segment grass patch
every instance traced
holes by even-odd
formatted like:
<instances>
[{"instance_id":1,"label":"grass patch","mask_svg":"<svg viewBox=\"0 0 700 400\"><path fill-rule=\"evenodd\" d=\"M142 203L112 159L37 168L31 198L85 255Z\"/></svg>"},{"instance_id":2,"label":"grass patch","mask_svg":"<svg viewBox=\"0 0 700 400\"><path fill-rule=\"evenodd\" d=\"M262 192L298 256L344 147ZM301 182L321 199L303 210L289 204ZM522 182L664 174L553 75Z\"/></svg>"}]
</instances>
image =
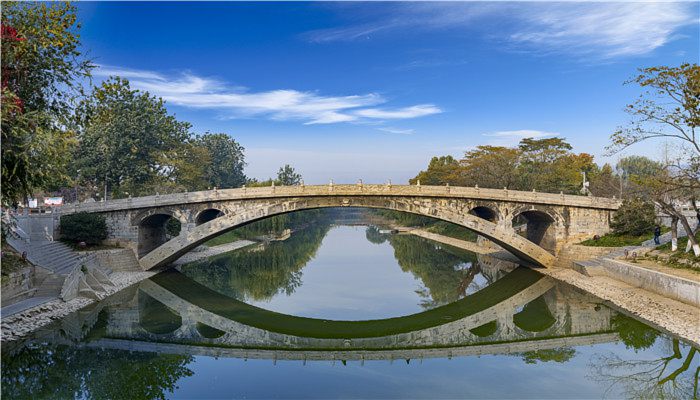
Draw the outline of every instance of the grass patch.
<instances>
[{"instance_id":1,"label":"grass patch","mask_svg":"<svg viewBox=\"0 0 700 400\"><path fill-rule=\"evenodd\" d=\"M2 266L1 271L1 279L2 283L5 283L11 273L19 271L32 265L28 262L23 260L22 259L21 255L16 252L8 246L3 246L1 259L0 261Z\"/></svg>"},{"instance_id":2,"label":"grass patch","mask_svg":"<svg viewBox=\"0 0 700 400\"><path fill-rule=\"evenodd\" d=\"M458 225L444 221L439 221L427 227L427 231L438 234L458 239L472 242L476 242L477 238L477 234L470 230L459 225Z\"/></svg>"},{"instance_id":3,"label":"grass patch","mask_svg":"<svg viewBox=\"0 0 700 400\"><path fill-rule=\"evenodd\" d=\"M423 312L407 316L377 320L353 321L341 321L301 317L278 313L253 306L223 295L193 281L177 271L170 270L152 277L152 281L186 301L215 314L251 326L270 331L304 337L325 338L356 338L377 337L409 332L438 326L450 321L454 321L487 309L508 299L539 281L543 276L537 272L521 266L487 287L458 301Z\"/></svg>"},{"instance_id":4,"label":"grass patch","mask_svg":"<svg viewBox=\"0 0 700 400\"><path fill-rule=\"evenodd\" d=\"M638 236L610 233L602 236L597 239L590 239L580 242L581 245L599 247L613 247L638 246L648 240L653 239L653 232L648 232L650 233ZM671 230L667 227L662 227L662 234Z\"/></svg>"},{"instance_id":5,"label":"grass patch","mask_svg":"<svg viewBox=\"0 0 700 400\"><path fill-rule=\"evenodd\" d=\"M677 242L678 248L684 250L686 246L688 241L688 237L680 237L682 238L678 238ZM671 242L669 242L662 245L656 247L656 250L659 250L667 252L671 252ZM696 241L700 241L700 230L699 230L694 234Z\"/></svg>"},{"instance_id":6,"label":"grass patch","mask_svg":"<svg viewBox=\"0 0 700 400\"><path fill-rule=\"evenodd\" d=\"M242 233L235 230L230 230L232 231L227 232L212 239L204 243L205 245L211 247L230 243L247 238L240 234Z\"/></svg>"}]
</instances>

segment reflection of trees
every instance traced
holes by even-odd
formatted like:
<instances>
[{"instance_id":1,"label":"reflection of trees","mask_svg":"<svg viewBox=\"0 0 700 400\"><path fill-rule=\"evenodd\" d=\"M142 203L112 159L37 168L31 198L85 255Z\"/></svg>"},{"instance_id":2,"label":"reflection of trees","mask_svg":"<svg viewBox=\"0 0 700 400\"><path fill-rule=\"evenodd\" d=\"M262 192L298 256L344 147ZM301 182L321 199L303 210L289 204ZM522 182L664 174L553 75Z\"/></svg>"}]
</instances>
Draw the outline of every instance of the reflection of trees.
<instances>
[{"instance_id":1,"label":"reflection of trees","mask_svg":"<svg viewBox=\"0 0 700 400\"><path fill-rule=\"evenodd\" d=\"M176 384L179 379L194 374L186 365L194 359L190 356L171 355L90 348L81 348L62 346L42 346L38 347L26 347L11 355L2 355L2 397L10 399L53 398L122 399L163 399L170 392L177 388Z\"/></svg>"},{"instance_id":2,"label":"reflection of trees","mask_svg":"<svg viewBox=\"0 0 700 400\"><path fill-rule=\"evenodd\" d=\"M389 240L395 251L394 255L403 270L411 273L423 282L425 289L417 292L425 299L422 303L423 308L431 308L437 305L451 303L466 295L469 287L480 270L475 254L448 246L440 245L424 239L410 235L391 235Z\"/></svg>"},{"instance_id":3,"label":"reflection of trees","mask_svg":"<svg viewBox=\"0 0 700 400\"><path fill-rule=\"evenodd\" d=\"M568 347L560 347L562 348L547 349L525 352L520 355L527 364L535 364L538 362L554 362L563 363L567 362L573 358L576 352L575 349Z\"/></svg>"},{"instance_id":4,"label":"reflection of trees","mask_svg":"<svg viewBox=\"0 0 700 400\"><path fill-rule=\"evenodd\" d=\"M635 349L635 351L649 348L653 346L658 336L658 331L641 322L622 314L618 314L613 317L612 322L613 327L619 334L620 338L627 348Z\"/></svg>"},{"instance_id":5,"label":"reflection of trees","mask_svg":"<svg viewBox=\"0 0 700 400\"><path fill-rule=\"evenodd\" d=\"M182 273L202 284L225 295L242 300L249 298L259 301L269 299L279 293L291 294L301 284L302 268L313 258L329 228L329 224L324 222L310 226L294 233L289 239L279 242L273 242L265 246L263 250L255 249L244 249L228 253L181 267Z\"/></svg>"},{"instance_id":6,"label":"reflection of trees","mask_svg":"<svg viewBox=\"0 0 700 400\"><path fill-rule=\"evenodd\" d=\"M589 376L596 381L609 384L609 390L616 386L625 388L627 397L652 398L673 398L686 399L697 398L698 392L698 373L700 373L700 366L693 369L689 368L697 352L696 348L688 346L681 346L677 339L666 339L667 356L651 359L633 360L620 358L617 354L604 355L600 354L593 357L590 365L591 369Z\"/></svg>"}]
</instances>

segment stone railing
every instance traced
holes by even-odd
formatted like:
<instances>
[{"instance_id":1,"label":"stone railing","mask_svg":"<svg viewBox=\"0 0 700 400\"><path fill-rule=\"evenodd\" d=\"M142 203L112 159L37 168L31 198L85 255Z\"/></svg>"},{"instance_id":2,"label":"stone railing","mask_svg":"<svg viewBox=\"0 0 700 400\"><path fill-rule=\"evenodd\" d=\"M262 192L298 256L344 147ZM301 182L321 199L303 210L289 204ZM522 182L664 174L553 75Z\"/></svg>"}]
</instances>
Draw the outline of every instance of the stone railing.
<instances>
[{"instance_id":1,"label":"stone railing","mask_svg":"<svg viewBox=\"0 0 700 400\"><path fill-rule=\"evenodd\" d=\"M61 213L66 214L81 212L102 212L219 201L292 197L337 196L382 196L454 198L553 205L612 210L617 210L622 202L616 199L596 197L509 190L505 189L488 189L476 187L466 187L376 184L331 184L325 185L299 186L280 186L226 189L218 189L202 191L119 199L107 201L64 205L60 209Z\"/></svg>"}]
</instances>

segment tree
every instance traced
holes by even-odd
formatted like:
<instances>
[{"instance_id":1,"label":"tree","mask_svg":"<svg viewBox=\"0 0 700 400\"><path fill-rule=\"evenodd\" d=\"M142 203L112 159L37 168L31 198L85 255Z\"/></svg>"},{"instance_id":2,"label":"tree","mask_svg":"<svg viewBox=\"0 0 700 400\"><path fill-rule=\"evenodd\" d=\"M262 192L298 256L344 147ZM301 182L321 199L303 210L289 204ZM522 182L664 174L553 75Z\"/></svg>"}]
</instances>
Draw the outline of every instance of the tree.
<instances>
[{"instance_id":1,"label":"tree","mask_svg":"<svg viewBox=\"0 0 700 400\"><path fill-rule=\"evenodd\" d=\"M610 224L611 227L616 234L625 235L640 236L646 233L651 234L656 223L656 215L654 203L641 198L635 197L636 198L625 199L623 203L614 216Z\"/></svg>"},{"instance_id":2,"label":"tree","mask_svg":"<svg viewBox=\"0 0 700 400\"><path fill-rule=\"evenodd\" d=\"M80 79L89 75L92 64L82 56L77 32L80 26L76 21L75 7L67 3L4 2L2 6L1 39L2 111L0 119L0 129L2 136L2 205L10 206L31 195L33 190L45 188L66 177L65 171L69 156L69 149L74 143L74 133L69 127L75 99L80 95Z\"/></svg>"},{"instance_id":3,"label":"tree","mask_svg":"<svg viewBox=\"0 0 700 400\"><path fill-rule=\"evenodd\" d=\"M93 89L92 94L82 102L78 116L80 127L80 143L75 156L74 168L80 171L80 176L98 189L105 187L105 191L109 193L151 194L159 179L171 172L167 165L162 164L165 154L182 145L190 136L188 123L179 121L167 112L164 101L146 92L131 89L128 80L112 77Z\"/></svg>"},{"instance_id":4,"label":"tree","mask_svg":"<svg viewBox=\"0 0 700 400\"><path fill-rule=\"evenodd\" d=\"M483 145L466 152L464 158L458 161L451 156L433 157L426 171L422 171L409 182L416 183L420 180L424 184L437 185L476 186L487 188L505 188L519 190L536 190L545 192L579 194L582 187L582 172L592 177L600 170L593 160L593 156L585 153L576 154L571 152L571 145L562 138L548 138L542 139L524 138L516 148Z\"/></svg>"},{"instance_id":5,"label":"tree","mask_svg":"<svg viewBox=\"0 0 700 400\"><path fill-rule=\"evenodd\" d=\"M246 183L246 178L243 170L246 164L244 157L244 148L228 135L224 133L206 133L198 139L199 144L208 150L211 162L207 176L207 181L210 186L221 188L233 188L240 187Z\"/></svg>"},{"instance_id":6,"label":"tree","mask_svg":"<svg viewBox=\"0 0 700 400\"><path fill-rule=\"evenodd\" d=\"M530 190L534 189L545 192L556 192L561 191L572 194L580 193L582 178L582 172L591 172L596 169L592 156L584 153L577 155L570 152L572 146L561 137L538 139L526 138L521 141L518 147L521 153L519 164L520 190Z\"/></svg>"},{"instance_id":7,"label":"tree","mask_svg":"<svg viewBox=\"0 0 700 400\"><path fill-rule=\"evenodd\" d=\"M443 185L447 184L456 185L460 185L462 181L460 165L458 161L451 156L433 157L428 166L427 170L421 172L414 178L410 180L410 184L416 184L419 180L421 184L428 185Z\"/></svg>"},{"instance_id":8,"label":"tree","mask_svg":"<svg viewBox=\"0 0 700 400\"><path fill-rule=\"evenodd\" d=\"M297 173L294 168L287 164L285 166L280 168L277 175L277 181L280 185L291 186L300 184L302 180L301 174Z\"/></svg>"},{"instance_id":9,"label":"tree","mask_svg":"<svg viewBox=\"0 0 700 400\"><path fill-rule=\"evenodd\" d=\"M622 195L620 187L620 177L616 175L611 165L607 163L605 163L598 173L594 174L590 177L590 190L592 195L602 197L613 197Z\"/></svg>"},{"instance_id":10,"label":"tree","mask_svg":"<svg viewBox=\"0 0 700 400\"><path fill-rule=\"evenodd\" d=\"M611 137L611 144L608 148L610 152L616 152L629 146L651 139L660 138L673 141L680 146L673 159L669 158L664 161L664 174L644 179L644 184L653 188L655 203L675 220L676 219L682 224L688 235L689 244L692 248L696 256L700 256L700 247L694 237L694 231L681 211L676 208L676 204L682 201L695 200L700 192L700 144L696 135L696 130L700 124L700 65L685 63L677 67L662 66L640 69L640 74L626 83L635 83L645 90L635 102L626 107L626 111L631 117L629 124L618 129Z\"/></svg>"},{"instance_id":11,"label":"tree","mask_svg":"<svg viewBox=\"0 0 700 400\"><path fill-rule=\"evenodd\" d=\"M61 236L62 240L68 241L73 243L84 242L88 244L100 244L103 240L107 238L107 225L104 215L82 212L74 214L61 216L60 225Z\"/></svg>"},{"instance_id":12,"label":"tree","mask_svg":"<svg viewBox=\"0 0 700 400\"><path fill-rule=\"evenodd\" d=\"M177 145L170 151L162 153L158 162L164 174L165 179L162 185L157 188L159 193L203 190L210 186L208 179L210 171L212 167L211 155L206 147L205 147L196 139L189 139L183 143Z\"/></svg>"},{"instance_id":13,"label":"tree","mask_svg":"<svg viewBox=\"0 0 700 400\"><path fill-rule=\"evenodd\" d=\"M519 179L517 167L519 162L520 153L518 149L505 147L484 145L486 146L477 146L476 149L466 152L464 158L460 161L464 176L468 186L472 186L476 185L487 188L515 188L519 187Z\"/></svg>"}]
</instances>

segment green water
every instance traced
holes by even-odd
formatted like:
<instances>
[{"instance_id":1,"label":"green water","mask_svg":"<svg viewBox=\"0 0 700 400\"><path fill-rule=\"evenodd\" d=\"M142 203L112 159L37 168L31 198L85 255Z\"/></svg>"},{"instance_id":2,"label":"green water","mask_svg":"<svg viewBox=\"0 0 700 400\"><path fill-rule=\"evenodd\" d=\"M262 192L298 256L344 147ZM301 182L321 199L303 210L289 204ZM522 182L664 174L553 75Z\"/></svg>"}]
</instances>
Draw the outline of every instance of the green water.
<instances>
[{"instance_id":1,"label":"green water","mask_svg":"<svg viewBox=\"0 0 700 400\"><path fill-rule=\"evenodd\" d=\"M408 235L382 235L376 227L363 225L362 216L345 217L340 213L307 225L285 241L256 245L162 273L68 317L23 342L2 346L2 396L9 399L74 398L124 399L147 398L691 398L696 397L700 364L696 349L649 326L607 308L595 298L552 281L534 271L490 257L481 256Z\"/></svg>"}]
</instances>

